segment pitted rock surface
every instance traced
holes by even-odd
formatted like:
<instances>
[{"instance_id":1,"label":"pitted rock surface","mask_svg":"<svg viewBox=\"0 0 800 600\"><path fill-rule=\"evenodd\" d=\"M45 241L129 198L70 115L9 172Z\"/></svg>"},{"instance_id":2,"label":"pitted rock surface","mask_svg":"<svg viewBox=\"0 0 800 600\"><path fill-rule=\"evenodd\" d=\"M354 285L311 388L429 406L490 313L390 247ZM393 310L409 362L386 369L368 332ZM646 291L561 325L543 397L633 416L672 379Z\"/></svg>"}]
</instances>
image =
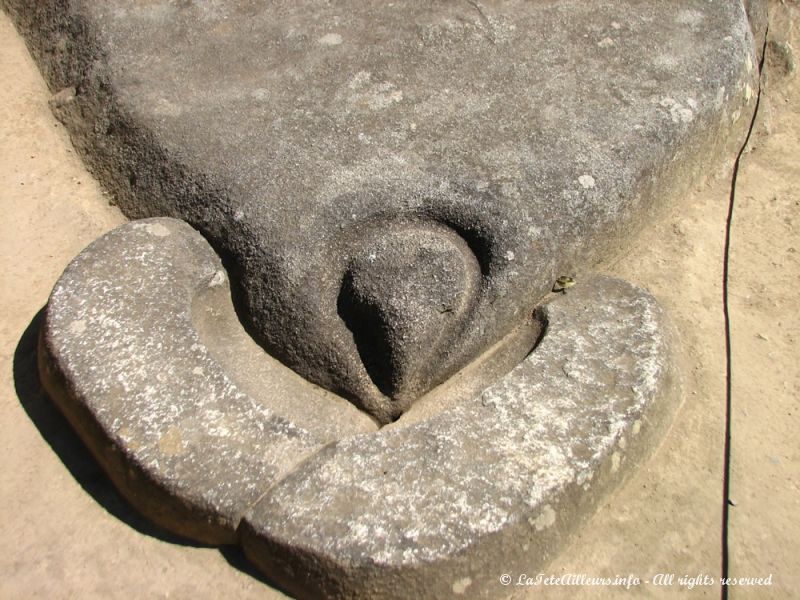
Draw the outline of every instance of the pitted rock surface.
<instances>
[{"instance_id":1,"label":"pitted rock surface","mask_svg":"<svg viewBox=\"0 0 800 600\"><path fill-rule=\"evenodd\" d=\"M102 0L0 0L26 35L54 91L65 89L53 106L72 132L75 143L131 217L164 215L182 218L201 231L230 262L252 329L268 351L308 379L353 400L384 423L415 397L446 379L508 333L541 300L559 274L576 274L613 254L669 197L682 193L743 130L754 104L756 58L746 12L742 2L640 0L590 3L581 0L480 2L422 1L383 3L363 1L195 2ZM410 224L461 237L480 265L480 282L462 321L437 314L435 304L458 288L436 287L401 306L391 285L369 300L383 326L381 367L362 361L358 336L341 317L339 303L350 267L363 256L363 240ZM406 255L400 252L397 264L381 266L382 274L407 275ZM431 322L417 326L413 310L423 298L432 302L422 312ZM417 363L425 335L430 349L424 370ZM758 15L761 2L748 2L751 14Z\"/></svg>"}]
</instances>

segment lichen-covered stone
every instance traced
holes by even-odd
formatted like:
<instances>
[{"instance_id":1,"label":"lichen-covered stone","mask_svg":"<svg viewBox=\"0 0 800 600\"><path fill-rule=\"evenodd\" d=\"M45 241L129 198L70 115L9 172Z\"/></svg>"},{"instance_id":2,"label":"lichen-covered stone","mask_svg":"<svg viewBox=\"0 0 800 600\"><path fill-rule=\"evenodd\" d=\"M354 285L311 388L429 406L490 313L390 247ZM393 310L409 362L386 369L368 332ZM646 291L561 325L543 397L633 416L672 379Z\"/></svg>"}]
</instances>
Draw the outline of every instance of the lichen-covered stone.
<instances>
[{"instance_id":1,"label":"lichen-covered stone","mask_svg":"<svg viewBox=\"0 0 800 600\"><path fill-rule=\"evenodd\" d=\"M191 222L230 260L252 330L268 350L304 377L347 397L384 423L394 418L417 396L446 379L508 333L547 293L557 275L578 273L612 254L671 196L682 193L744 130L753 105L757 62L747 14L741 1L655 0L594 3L581 0L472 2L418 0L392 3L363 1L196 2L104 0L0 0L26 35L54 90L69 89L54 105L78 147L130 217L169 215ZM402 293L405 253L380 235L409 225L460 237L480 269L479 285L467 285L462 298L470 310L437 313L438 293ZM382 334L368 340L341 318L339 301L350 272L383 247L383 274L396 270L396 297L371 298ZM763 0L746 3L758 25ZM413 321L420 307L431 322L422 327ZM428 349L424 370L418 363L422 347Z\"/></svg>"},{"instance_id":2,"label":"lichen-covered stone","mask_svg":"<svg viewBox=\"0 0 800 600\"><path fill-rule=\"evenodd\" d=\"M593 276L542 308L548 328L539 345L521 364L475 397L418 424L345 439L321 450L268 492L244 519L243 542L247 556L274 580L302 598L442 598L462 594L470 598L502 596L506 591L498 577L505 572L529 572L543 567L596 507L600 499L639 461L664 429L680 397L671 330L655 300L645 292L619 280Z\"/></svg>"},{"instance_id":3,"label":"lichen-covered stone","mask_svg":"<svg viewBox=\"0 0 800 600\"><path fill-rule=\"evenodd\" d=\"M206 241L185 223L172 219L151 219L125 225L94 242L69 265L54 288L47 307L40 354L44 384L120 490L144 514L167 529L207 543L234 543L241 515L295 465L327 443L353 433L375 430L373 423L345 400L322 397L287 368L276 364L258 396L245 394L213 355L195 324L210 318L219 320L232 311L226 271ZM293 394L294 410L288 410L276 389Z\"/></svg>"},{"instance_id":4,"label":"lichen-covered stone","mask_svg":"<svg viewBox=\"0 0 800 600\"><path fill-rule=\"evenodd\" d=\"M122 493L147 516L168 529L207 543L242 543L250 559L279 584L302 597L438 598L461 592L470 597L503 595L497 576L506 571L543 565L652 445L679 397L669 324L652 296L626 283L599 276L582 281L538 310L535 320L544 325L537 347L518 365L480 391L430 411L422 418L401 419L380 430L350 403L308 383L263 353L257 359L269 367L246 366L247 373L269 372L256 394L245 393L237 380L248 377L221 358L229 351L217 338L226 330L235 337L227 278L219 260L203 238L181 220L151 219L126 224L93 243L70 264L52 292L42 336L41 367L46 387Z\"/></svg>"}]
</instances>

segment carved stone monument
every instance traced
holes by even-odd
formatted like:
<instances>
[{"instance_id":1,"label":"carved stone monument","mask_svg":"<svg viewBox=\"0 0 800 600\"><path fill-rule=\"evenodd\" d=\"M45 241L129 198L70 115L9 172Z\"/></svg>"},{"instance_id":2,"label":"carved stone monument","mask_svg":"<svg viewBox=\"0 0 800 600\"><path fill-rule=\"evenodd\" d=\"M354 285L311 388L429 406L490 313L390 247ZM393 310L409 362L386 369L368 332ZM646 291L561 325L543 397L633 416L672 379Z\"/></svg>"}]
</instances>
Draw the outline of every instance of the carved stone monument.
<instances>
[{"instance_id":1,"label":"carved stone monument","mask_svg":"<svg viewBox=\"0 0 800 600\"><path fill-rule=\"evenodd\" d=\"M680 399L674 335L660 307L646 291L590 271L618 253L666 205L739 145L754 105L764 4L699 0L588 3L580 1L249 1L0 0L22 31L55 93L52 104L85 159L132 221L93 243L70 264L52 292L41 337L40 371L50 394L122 493L137 509L164 528L209 544L242 544L248 557L275 582L300 598L493 597L504 595L500 573L543 566L663 434Z\"/></svg>"}]
</instances>

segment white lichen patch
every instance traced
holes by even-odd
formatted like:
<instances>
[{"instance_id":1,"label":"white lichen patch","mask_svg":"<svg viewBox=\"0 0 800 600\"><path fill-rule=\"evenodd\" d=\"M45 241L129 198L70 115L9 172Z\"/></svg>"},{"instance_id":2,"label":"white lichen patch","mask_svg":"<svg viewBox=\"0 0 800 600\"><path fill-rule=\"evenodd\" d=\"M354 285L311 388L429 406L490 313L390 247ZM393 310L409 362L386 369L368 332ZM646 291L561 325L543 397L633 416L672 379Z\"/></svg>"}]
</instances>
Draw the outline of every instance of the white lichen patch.
<instances>
[{"instance_id":1,"label":"white lichen patch","mask_svg":"<svg viewBox=\"0 0 800 600\"><path fill-rule=\"evenodd\" d=\"M337 33L327 33L318 39L318 44L325 46L336 46L342 44L343 40L342 36Z\"/></svg>"},{"instance_id":2,"label":"white lichen patch","mask_svg":"<svg viewBox=\"0 0 800 600\"><path fill-rule=\"evenodd\" d=\"M705 15L701 12L696 10L687 9L679 11L676 17L676 21L682 25L693 27L697 27L701 25L705 19Z\"/></svg>"},{"instance_id":3,"label":"white lichen patch","mask_svg":"<svg viewBox=\"0 0 800 600\"><path fill-rule=\"evenodd\" d=\"M717 91L714 101L714 106L716 110L720 110L725 102L725 96L726 88L722 85Z\"/></svg>"},{"instance_id":4,"label":"white lichen patch","mask_svg":"<svg viewBox=\"0 0 800 600\"><path fill-rule=\"evenodd\" d=\"M596 182L593 176L588 174L585 174L578 177L578 183L585 189L590 189L595 188Z\"/></svg>"},{"instance_id":5,"label":"white lichen patch","mask_svg":"<svg viewBox=\"0 0 800 600\"><path fill-rule=\"evenodd\" d=\"M686 124L694 120L694 111L689 106L685 106L673 98L669 97L664 97L659 103L661 107L667 109L670 115L671 120L675 123Z\"/></svg>"},{"instance_id":6,"label":"white lichen patch","mask_svg":"<svg viewBox=\"0 0 800 600\"><path fill-rule=\"evenodd\" d=\"M392 104L400 102L403 98L403 92L395 88L395 84L388 82L383 82L376 85L371 96L368 101L369 106L374 110L382 109Z\"/></svg>"},{"instance_id":7,"label":"white lichen patch","mask_svg":"<svg viewBox=\"0 0 800 600\"><path fill-rule=\"evenodd\" d=\"M552 526L556 520L556 511L548 504L543 507L541 513L532 521L532 525L535 527L536 531L541 531Z\"/></svg>"},{"instance_id":8,"label":"white lichen patch","mask_svg":"<svg viewBox=\"0 0 800 600\"><path fill-rule=\"evenodd\" d=\"M505 197L510 198L517 199L521 197L521 192L519 186L516 182L512 181L505 181L501 183L500 188L501 192Z\"/></svg>"},{"instance_id":9,"label":"white lichen patch","mask_svg":"<svg viewBox=\"0 0 800 600\"><path fill-rule=\"evenodd\" d=\"M611 472L616 473L619 469L621 462L621 455L618 451L611 454Z\"/></svg>"},{"instance_id":10,"label":"white lichen patch","mask_svg":"<svg viewBox=\"0 0 800 600\"><path fill-rule=\"evenodd\" d=\"M576 483L580 486L582 486L592 480L594 475L592 471L586 470L579 473L576 479Z\"/></svg>"},{"instance_id":11,"label":"white lichen patch","mask_svg":"<svg viewBox=\"0 0 800 600\"><path fill-rule=\"evenodd\" d=\"M366 107L374 111L385 109L393 104L401 102L404 96L402 90L398 89L393 82L385 81L372 81L372 74L367 71L360 71L351 77L343 91L339 93L340 97L345 96L345 101L350 105L356 107Z\"/></svg>"},{"instance_id":12,"label":"white lichen patch","mask_svg":"<svg viewBox=\"0 0 800 600\"><path fill-rule=\"evenodd\" d=\"M161 223L145 222L147 223L133 223L131 228L145 231L149 234L158 237L168 237L171 233L170 229Z\"/></svg>"},{"instance_id":13,"label":"white lichen patch","mask_svg":"<svg viewBox=\"0 0 800 600\"><path fill-rule=\"evenodd\" d=\"M208 283L208 287L216 287L224 285L227 281L227 277L225 271L220 269L215 272L210 279Z\"/></svg>"},{"instance_id":14,"label":"white lichen patch","mask_svg":"<svg viewBox=\"0 0 800 600\"><path fill-rule=\"evenodd\" d=\"M87 330L87 325L86 320L82 319L73 321L68 328L70 332L74 334L79 335L83 334Z\"/></svg>"},{"instance_id":15,"label":"white lichen patch","mask_svg":"<svg viewBox=\"0 0 800 600\"><path fill-rule=\"evenodd\" d=\"M472 581L470 577L464 577L454 582L452 586L452 590L454 594L459 595L463 595L471 585Z\"/></svg>"},{"instance_id":16,"label":"white lichen patch","mask_svg":"<svg viewBox=\"0 0 800 600\"><path fill-rule=\"evenodd\" d=\"M183 105L178 102L173 102L166 98L159 97L150 103L155 114L161 117L167 117L172 118L179 117L183 112Z\"/></svg>"},{"instance_id":17,"label":"white lichen patch","mask_svg":"<svg viewBox=\"0 0 800 600\"><path fill-rule=\"evenodd\" d=\"M351 90L355 90L360 88L370 82L371 78L371 72L362 70L353 75L348 82L348 86Z\"/></svg>"}]
</instances>

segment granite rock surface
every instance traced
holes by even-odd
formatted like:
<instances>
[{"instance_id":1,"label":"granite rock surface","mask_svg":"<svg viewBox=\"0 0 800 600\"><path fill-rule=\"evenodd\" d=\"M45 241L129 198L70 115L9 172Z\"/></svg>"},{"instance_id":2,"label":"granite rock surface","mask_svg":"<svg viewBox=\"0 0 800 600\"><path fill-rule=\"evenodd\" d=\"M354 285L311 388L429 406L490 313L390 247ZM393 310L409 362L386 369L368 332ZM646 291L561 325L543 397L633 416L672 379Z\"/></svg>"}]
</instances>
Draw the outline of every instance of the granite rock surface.
<instances>
[{"instance_id":1,"label":"granite rock surface","mask_svg":"<svg viewBox=\"0 0 800 600\"><path fill-rule=\"evenodd\" d=\"M558 275L578 275L619 251L670 198L680 194L739 140L754 105L756 51L748 15L763 35L763 2L658 1L417 1L392 4L362 1L195 2L104 0L1 0L29 43L56 95L52 106L71 131L75 144L130 217L171 216L187 221L207 238L228 265L250 330L268 351L305 378L347 398L383 424L396 419L421 395L450 377L514 329L544 297ZM424 276L409 276L410 265L422 260L428 265Z\"/></svg>"}]
</instances>

